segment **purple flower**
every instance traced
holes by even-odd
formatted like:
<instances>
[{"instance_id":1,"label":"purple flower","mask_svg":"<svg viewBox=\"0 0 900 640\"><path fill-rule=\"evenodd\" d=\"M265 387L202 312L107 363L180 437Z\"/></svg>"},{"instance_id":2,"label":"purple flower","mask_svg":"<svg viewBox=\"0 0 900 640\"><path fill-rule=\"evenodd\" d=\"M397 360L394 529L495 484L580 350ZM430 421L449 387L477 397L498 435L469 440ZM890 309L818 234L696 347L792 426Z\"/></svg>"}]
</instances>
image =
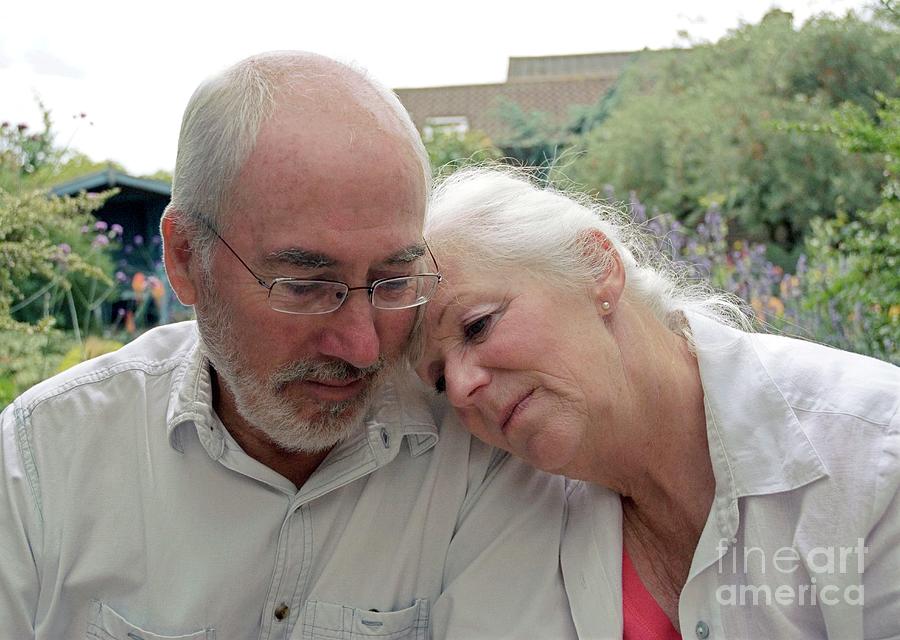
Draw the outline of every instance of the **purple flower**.
<instances>
[{"instance_id":1,"label":"purple flower","mask_svg":"<svg viewBox=\"0 0 900 640\"><path fill-rule=\"evenodd\" d=\"M71 246L67 243L62 243L57 246L63 255L67 255L72 252L71 251Z\"/></svg>"},{"instance_id":2,"label":"purple flower","mask_svg":"<svg viewBox=\"0 0 900 640\"><path fill-rule=\"evenodd\" d=\"M157 246L161 243L161 239L160 236L156 234L152 236L151 240L151 244L155 246Z\"/></svg>"},{"instance_id":3,"label":"purple flower","mask_svg":"<svg viewBox=\"0 0 900 640\"><path fill-rule=\"evenodd\" d=\"M116 280L120 283L124 283L128 281L128 277L125 273L121 271L117 271L115 275Z\"/></svg>"},{"instance_id":4,"label":"purple flower","mask_svg":"<svg viewBox=\"0 0 900 640\"><path fill-rule=\"evenodd\" d=\"M108 228L108 224L104 221L100 220L95 223L94 228L97 231L105 232Z\"/></svg>"},{"instance_id":5,"label":"purple flower","mask_svg":"<svg viewBox=\"0 0 900 640\"><path fill-rule=\"evenodd\" d=\"M124 247L124 252L125 254L129 254L133 253L134 249L135 248L131 245L129 244Z\"/></svg>"},{"instance_id":6,"label":"purple flower","mask_svg":"<svg viewBox=\"0 0 900 640\"><path fill-rule=\"evenodd\" d=\"M86 234L90 231L90 227L86 225L83 225L80 230L82 234Z\"/></svg>"},{"instance_id":7,"label":"purple flower","mask_svg":"<svg viewBox=\"0 0 900 640\"><path fill-rule=\"evenodd\" d=\"M647 220L646 208L639 200L636 193L633 190L630 194L630 205L631 207L633 220L640 223Z\"/></svg>"},{"instance_id":8,"label":"purple flower","mask_svg":"<svg viewBox=\"0 0 900 640\"><path fill-rule=\"evenodd\" d=\"M142 246L144 241L144 239L142 235L136 234L133 238L133 242L135 246Z\"/></svg>"},{"instance_id":9,"label":"purple flower","mask_svg":"<svg viewBox=\"0 0 900 640\"><path fill-rule=\"evenodd\" d=\"M109 239L104 235L97 235L92 242L92 246L96 248L104 247L109 244Z\"/></svg>"},{"instance_id":10,"label":"purple flower","mask_svg":"<svg viewBox=\"0 0 900 640\"><path fill-rule=\"evenodd\" d=\"M110 228L110 231L116 236L121 236L123 232L123 228L121 225L117 224L112 224Z\"/></svg>"}]
</instances>

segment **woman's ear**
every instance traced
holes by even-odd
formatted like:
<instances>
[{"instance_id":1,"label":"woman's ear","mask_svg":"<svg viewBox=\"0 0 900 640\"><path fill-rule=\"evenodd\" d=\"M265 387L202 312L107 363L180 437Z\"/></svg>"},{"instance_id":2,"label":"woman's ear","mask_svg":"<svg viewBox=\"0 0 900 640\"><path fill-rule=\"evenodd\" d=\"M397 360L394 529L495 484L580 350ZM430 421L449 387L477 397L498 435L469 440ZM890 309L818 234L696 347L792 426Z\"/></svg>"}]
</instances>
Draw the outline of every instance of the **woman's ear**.
<instances>
[{"instance_id":1,"label":"woman's ear","mask_svg":"<svg viewBox=\"0 0 900 640\"><path fill-rule=\"evenodd\" d=\"M184 225L180 224L174 216L168 214L163 216L161 227L161 233L163 241L163 256L166 273L174 292L181 303L187 306L195 304L197 297L197 284L194 280L196 270L192 264L192 249L191 245L192 237L185 232Z\"/></svg>"},{"instance_id":2,"label":"woman's ear","mask_svg":"<svg viewBox=\"0 0 900 640\"><path fill-rule=\"evenodd\" d=\"M615 308L623 293L625 284L625 271L621 256L607 236L601 231L597 229L587 230L584 244L585 250L602 270L591 288L592 295L599 314L603 316L609 315Z\"/></svg>"}]
</instances>

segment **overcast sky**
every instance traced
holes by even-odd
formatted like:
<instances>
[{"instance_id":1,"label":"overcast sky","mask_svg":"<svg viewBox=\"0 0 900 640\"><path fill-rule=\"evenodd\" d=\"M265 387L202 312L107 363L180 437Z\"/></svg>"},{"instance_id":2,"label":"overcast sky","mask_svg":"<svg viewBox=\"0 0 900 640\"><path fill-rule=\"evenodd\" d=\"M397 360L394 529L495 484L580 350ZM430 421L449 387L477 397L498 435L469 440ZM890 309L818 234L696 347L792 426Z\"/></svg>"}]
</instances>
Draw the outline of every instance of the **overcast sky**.
<instances>
[{"instance_id":1,"label":"overcast sky","mask_svg":"<svg viewBox=\"0 0 900 640\"><path fill-rule=\"evenodd\" d=\"M96 160L113 159L136 175L173 168L181 111L196 85L209 74L252 53L274 49L306 49L360 64L391 88L497 82L505 80L507 57L632 50L686 45L684 30L696 41L714 41L743 22L756 23L773 5L792 12L798 25L814 14L829 12L840 15L866 5L863 0L619 0L494 1L484 0L350 2L247 0L243 2L182 0L139 3L92 0L10 0L0 15L0 120L38 125L37 95L52 112L60 144L79 149Z\"/></svg>"}]
</instances>

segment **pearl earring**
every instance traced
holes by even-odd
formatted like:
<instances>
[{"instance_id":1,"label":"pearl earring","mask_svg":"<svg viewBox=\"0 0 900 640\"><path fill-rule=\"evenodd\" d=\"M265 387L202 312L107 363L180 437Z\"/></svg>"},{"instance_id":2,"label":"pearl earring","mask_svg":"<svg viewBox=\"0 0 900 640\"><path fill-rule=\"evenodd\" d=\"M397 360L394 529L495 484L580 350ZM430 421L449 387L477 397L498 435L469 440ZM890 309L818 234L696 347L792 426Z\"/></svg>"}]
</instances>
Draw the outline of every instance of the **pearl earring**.
<instances>
[{"instance_id":1,"label":"pearl earring","mask_svg":"<svg viewBox=\"0 0 900 640\"><path fill-rule=\"evenodd\" d=\"M601 302L601 307L604 311L608 311L611 307L610 302L606 301Z\"/></svg>"}]
</instances>

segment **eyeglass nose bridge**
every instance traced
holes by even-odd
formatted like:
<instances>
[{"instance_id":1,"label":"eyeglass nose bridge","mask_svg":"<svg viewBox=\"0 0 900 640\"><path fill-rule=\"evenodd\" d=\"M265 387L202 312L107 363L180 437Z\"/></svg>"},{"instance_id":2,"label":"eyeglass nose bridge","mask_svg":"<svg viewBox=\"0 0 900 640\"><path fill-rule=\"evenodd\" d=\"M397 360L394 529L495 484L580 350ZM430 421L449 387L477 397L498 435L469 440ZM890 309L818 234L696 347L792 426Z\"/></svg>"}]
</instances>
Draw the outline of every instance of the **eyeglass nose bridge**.
<instances>
[{"instance_id":1,"label":"eyeglass nose bridge","mask_svg":"<svg viewBox=\"0 0 900 640\"><path fill-rule=\"evenodd\" d=\"M352 292L362 290L367 291L369 304L374 308L373 299L375 285L370 285L368 286L346 287L346 291L336 307L333 311L338 311L342 306Z\"/></svg>"}]
</instances>

